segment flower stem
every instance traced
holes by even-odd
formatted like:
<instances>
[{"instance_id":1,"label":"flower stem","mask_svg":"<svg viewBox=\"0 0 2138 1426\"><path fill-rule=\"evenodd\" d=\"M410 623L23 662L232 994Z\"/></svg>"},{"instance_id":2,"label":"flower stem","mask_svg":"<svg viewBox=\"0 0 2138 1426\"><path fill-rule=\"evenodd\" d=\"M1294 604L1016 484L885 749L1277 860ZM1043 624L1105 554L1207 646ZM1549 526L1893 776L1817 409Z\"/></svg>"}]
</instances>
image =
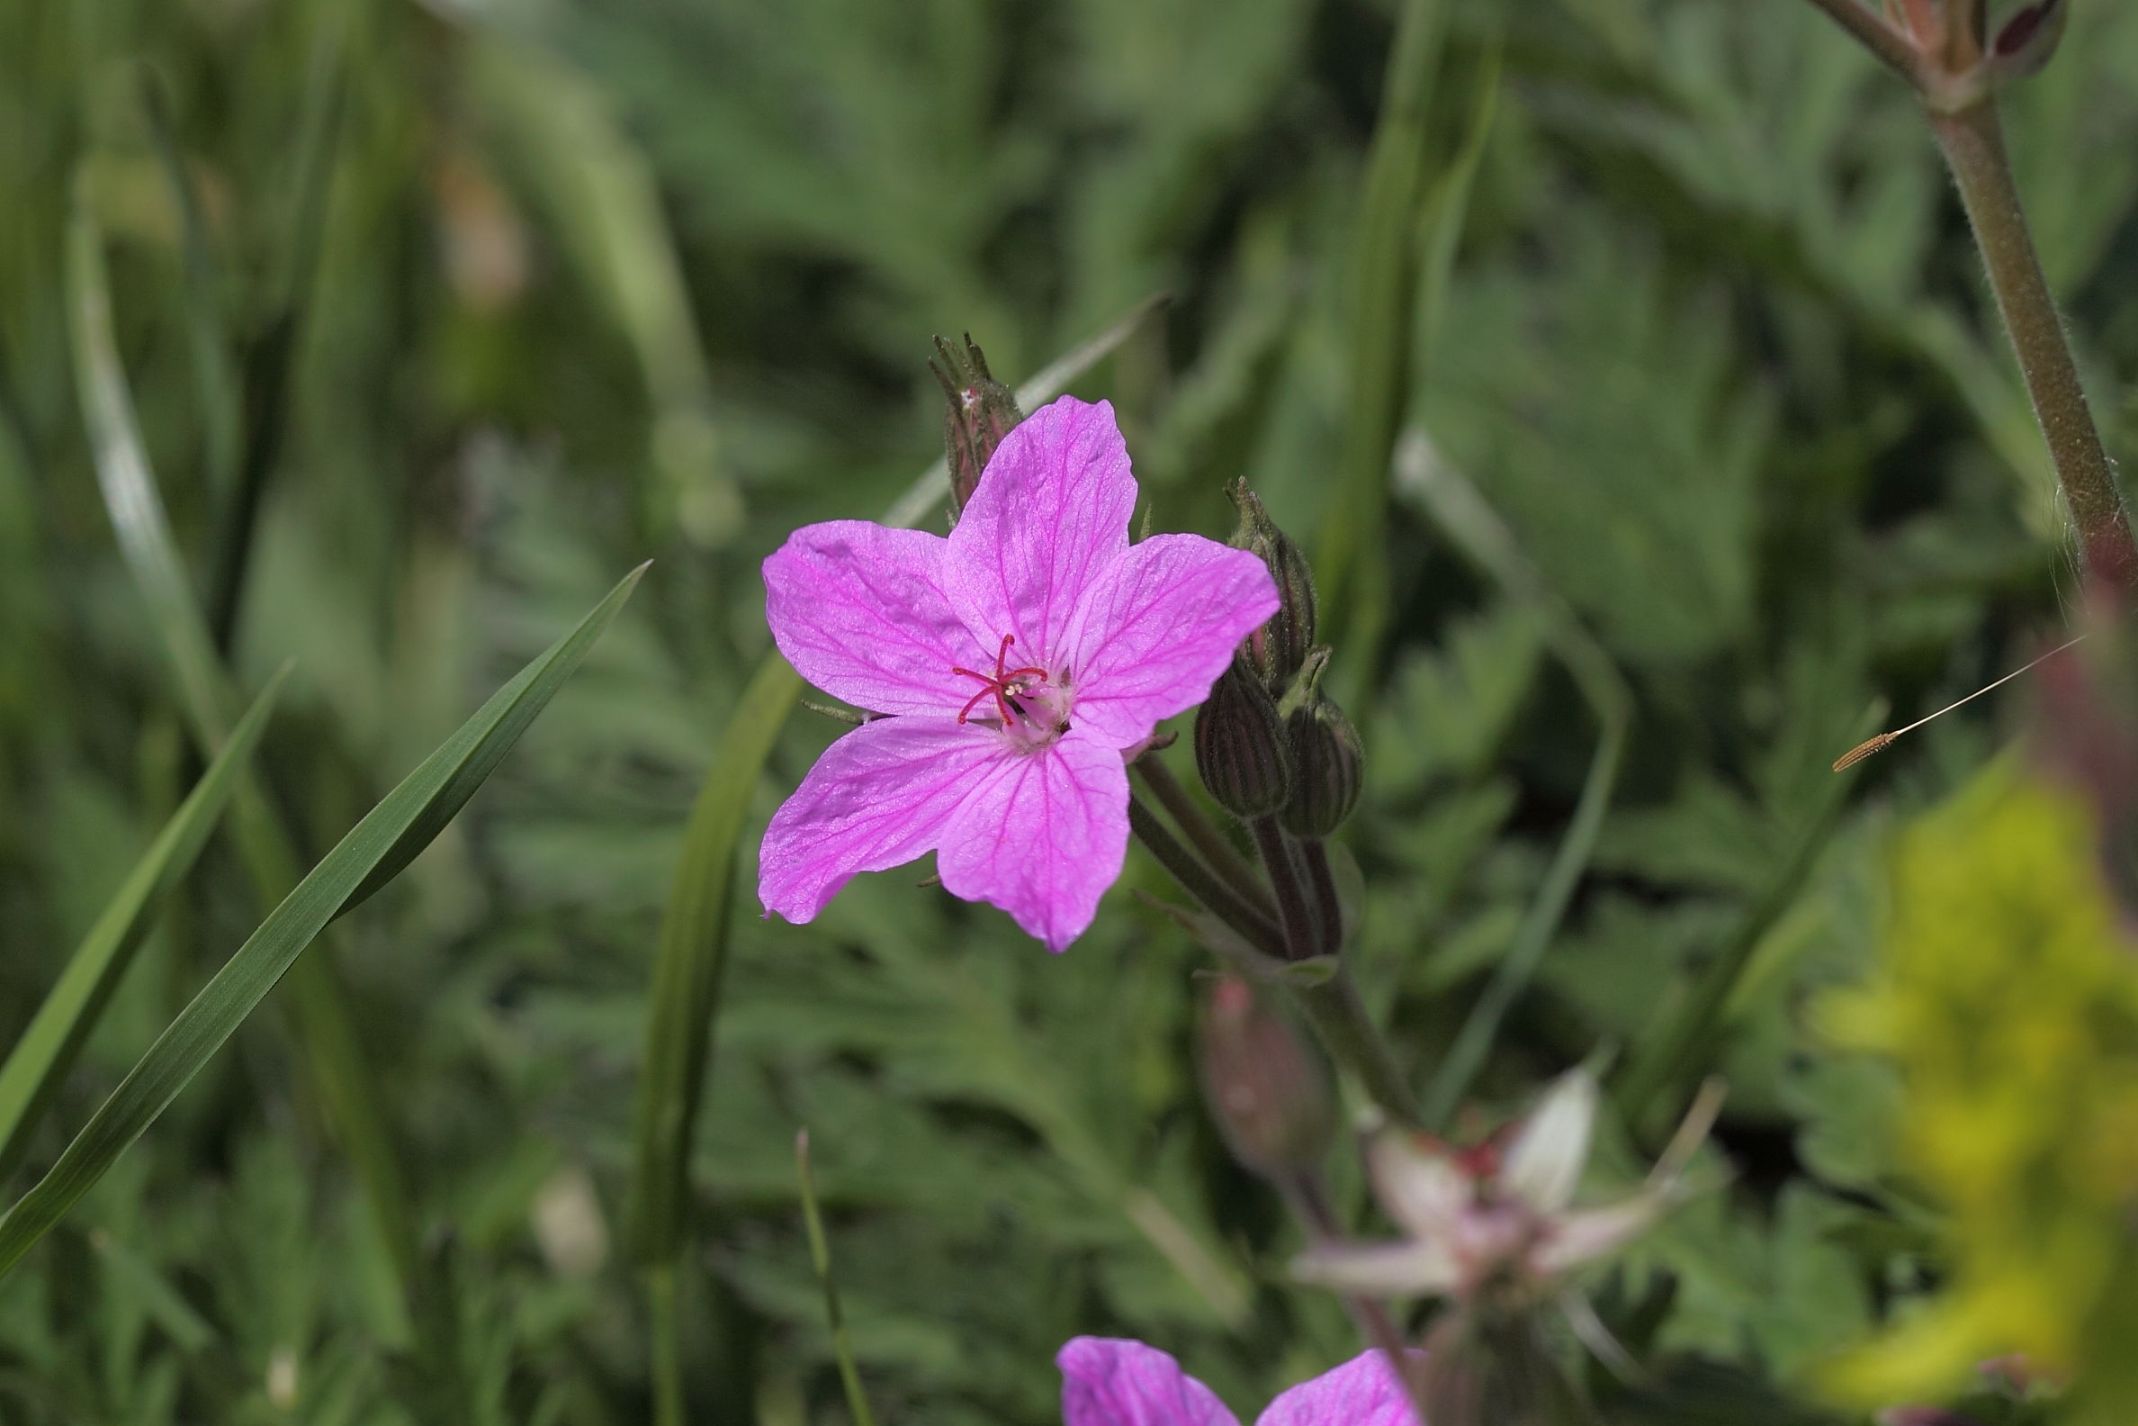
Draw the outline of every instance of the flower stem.
<instances>
[{"instance_id":1,"label":"flower stem","mask_svg":"<svg viewBox=\"0 0 2138 1426\"><path fill-rule=\"evenodd\" d=\"M1309 839L1298 843L1309 875L1319 915L1320 945L1322 954L1335 955L1341 951L1344 933L1342 908L1325 842L1319 839Z\"/></svg>"},{"instance_id":2,"label":"flower stem","mask_svg":"<svg viewBox=\"0 0 2138 1426\"><path fill-rule=\"evenodd\" d=\"M685 1426L686 1420L682 1379L680 1331L678 1316L676 1269L672 1263L664 1263L650 1269L646 1274L654 1390L654 1420L657 1426Z\"/></svg>"},{"instance_id":3,"label":"flower stem","mask_svg":"<svg viewBox=\"0 0 2138 1426\"><path fill-rule=\"evenodd\" d=\"M1274 889L1284 936L1286 958L1294 961L1307 959L1319 953L1319 944L1296 863L1282 831L1272 815L1253 819L1251 829L1269 879Z\"/></svg>"},{"instance_id":4,"label":"flower stem","mask_svg":"<svg viewBox=\"0 0 2138 1426\"><path fill-rule=\"evenodd\" d=\"M1129 809L1130 829L1183 889L1261 953L1276 958L1284 955L1285 942L1281 932L1269 918L1237 897L1221 879L1199 860L1142 801L1131 794Z\"/></svg>"},{"instance_id":5,"label":"flower stem","mask_svg":"<svg viewBox=\"0 0 2138 1426\"><path fill-rule=\"evenodd\" d=\"M1955 113L1930 112L1930 123L1959 189L1999 309L2016 354L2090 570L2122 590L2138 579L2138 555L2111 467L2087 405L2085 394L2066 336L2032 242L1994 105L1986 98Z\"/></svg>"},{"instance_id":6,"label":"flower stem","mask_svg":"<svg viewBox=\"0 0 2138 1426\"><path fill-rule=\"evenodd\" d=\"M1245 902L1273 923L1278 911L1262 881L1226 835L1206 815L1164 762L1148 753L1131 764L1212 871Z\"/></svg>"},{"instance_id":7,"label":"flower stem","mask_svg":"<svg viewBox=\"0 0 2138 1426\"><path fill-rule=\"evenodd\" d=\"M1339 962L1333 975L1315 984L1290 984L1289 988L1334 1060L1357 1080L1372 1101L1393 1120L1407 1127L1420 1127L1423 1121L1415 1095L1381 1033L1368 1015L1347 965Z\"/></svg>"}]
</instances>

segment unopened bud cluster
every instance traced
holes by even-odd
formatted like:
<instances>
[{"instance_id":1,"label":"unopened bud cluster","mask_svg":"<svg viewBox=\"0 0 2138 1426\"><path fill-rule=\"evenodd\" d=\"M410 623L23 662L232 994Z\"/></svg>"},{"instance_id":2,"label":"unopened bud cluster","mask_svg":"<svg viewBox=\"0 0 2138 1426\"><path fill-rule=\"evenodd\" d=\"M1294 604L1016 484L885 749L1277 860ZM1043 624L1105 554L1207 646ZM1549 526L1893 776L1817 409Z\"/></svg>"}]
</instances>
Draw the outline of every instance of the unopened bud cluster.
<instances>
[{"instance_id":1,"label":"unopened bud cluster","mask_svg":"<svg viewBox=\"0 0 2138 1426\"><path fill-rule=\"evenodd\" d=\"M1355 808L1361 787L1362 747L1352 723L1319 686L1331 651L1316 644L1316 594L1311 569L1301 550L1273 521L1259 498L1240 480L1229 491L1241 518L1231 544L1257 554L1271 571L1280 598L1277 613L1242 644L1235 661L1199 712L1195 733L1197 765L1205 786L1220 805L1243 820L1273 815L1291 836L1315 841L1333 835Z\"/></svg>"},{"instance_id":2,"label":"unopened bud cluster","mask_svg":"<svg viewBox=\"0 0 2138 1426\"><path fill-rule=\"evenodd\" d=\"M951 489L951 512L953 520L970 500L993 453L1011 429L1023 419L1011 389L992 379L984 354L969 336L964 337L962 350L939 337L934 340L937 356L929 365L946 395L945 446Z\"/></svg>"}]
</instances>

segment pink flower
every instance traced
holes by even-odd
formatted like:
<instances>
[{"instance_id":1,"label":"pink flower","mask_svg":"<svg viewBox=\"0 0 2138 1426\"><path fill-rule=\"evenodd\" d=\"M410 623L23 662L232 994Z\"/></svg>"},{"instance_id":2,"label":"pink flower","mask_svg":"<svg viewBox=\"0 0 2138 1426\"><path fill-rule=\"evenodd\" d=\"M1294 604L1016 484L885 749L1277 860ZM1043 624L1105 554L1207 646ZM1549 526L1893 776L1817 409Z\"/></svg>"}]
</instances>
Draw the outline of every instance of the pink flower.
<instances>
[{"instance_id":1,"label":"pink flower","mask_svg":"<svg viewBox=\"0 0 2138 1426\"><path fill-rule=\"evenodd\" d=\"M1147 739L1158 722L1202 702L1242 638L1276 612L1275 585L1258 556L1191 535L1158 535L1131 546L1127 532L1137 488L1110 405L1063 398L1034 413L1005 437L949 538L844 520L803 527L764 563L768 620L777 645L802 676L832 695L881 716L834 742L771 821L760 853L759 894L765 908L797 923L811 920L855 873L891 868L935 850L941 883L957 897L994 903L1057 952L1087 928L1126 856L1128 788L1123 753Z\"/></svg>"},{"instance_id":2,"label":"pink flower","mask_svg":"<svg viewBox=\"0 0 2138 1426\"><path fill-rule=\"evenodd\" d=\"M1056 1358L1064 1378L1062 1404L1064 1426L1237 1426L1236 1418L1205 1385L1185 1373L1171 1355L1133 1340L1079 1337L1066 1344ZM1375 1350L1279 1395L1257 1420L1257 1426L1420 1426L1383 1352Z\"/></svg>"}]
</instances>

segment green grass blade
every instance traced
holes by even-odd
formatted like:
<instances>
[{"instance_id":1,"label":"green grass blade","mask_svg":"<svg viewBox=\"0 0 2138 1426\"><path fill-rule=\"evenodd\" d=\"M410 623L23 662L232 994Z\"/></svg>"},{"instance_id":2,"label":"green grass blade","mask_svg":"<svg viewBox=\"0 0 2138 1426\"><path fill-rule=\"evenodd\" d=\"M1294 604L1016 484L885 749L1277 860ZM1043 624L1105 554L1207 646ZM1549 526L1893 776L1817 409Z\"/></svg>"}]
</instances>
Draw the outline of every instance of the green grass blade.
<instances>
[{"instance_id":1,"label":"green grass blade","mask_svg":"<svg viewBox=\"0 0 2138 1426\"><path fill-rule=\"evenodd\" d=\"M91 437L96 476L122 552L166 655L182 711L196 745L209 753L227 738L234 699L207 623L180 557L148 460L114 339L101 238L78 181L68 234L67 283L78 391ZM328 954L304 959L290 979L289 999L296 1038L327 1119L360 1178L411 1310L420 1304L422 1268L415 1215L372 1072L350 1018L329 942ZM265 915L297 884L303 860L259 779L248 773L240 778L230 819L240 855Z\"/></svg>"},{"instance_id":2,"label":"green grass blade","mask_svg":"<svg viewBox=\"0 0 2138 1426\"><path fill-rule=\"evenodd\" d=\"M156 490L115 343L101 236L78 177L68 230L67 275L76 382L92 444L97 480L125 561L142 592L160 641L170 659L188 721L210 741L220 741L228 724L230 700L194 587L184 570L160 495Z\"/></svg>"},{"instance_id":3,"label":"green grass blade","mask_svg":"<svg viewBox=\"0 0 2138 1426\"><path fill-rule=\"evenodd\" d=\"M1397 462L1397 489L1438 523L1513 598L1538 613L1549 645L1594 713L1598 738L1576 807L1516 936L1444 1057L1424 1098L1424 1122L1428 1129L1442 1128L1455 1112L1493 1046L1505 1017L1535 976L1592 857L1617 782L1633 714L1632 694L1612 658L1524 553L1511 531L1478 492L1456 473L1409 454L1426 448L1412 439Z\"/></svg>"},{"instance_id":4,"label":"green grass blade","mask_svg":"<svg viewBox=\"0 0 2138 1426\"><path fill-rule=\"evenodd\" d=\"M554 696L622 606L643 573L643 565L628 575L571 631L506 684L363 818L292 891L176 1018L98 1109L48 1173L0 1221L0 1276L4 1276L156 1119L215 1052L226 1042L358 889L390 858L409 856L414 829L444 825L438 812L456 810L474 788L469 769L489 770Z\"/></svg>"},{"instance_id":5,"label":"green grass blade","mask_svg":"<svg viewBox=\"0 0 2138 1426\"><path fill-rule=\"evenodd\" d=\"M333 161L347 89L347 67L342 61L344 17L328 11L313 56L306 111L300 128L293 200L277 262L278 308L244 355L243 382L244 431L232 490L223 510L207 605L213 647L227 653L235 638L262 502L281 453L289 417L296 361L323 240Z\"/></svg>"},{"instance_id":6,"label":"green grass blade","mask_svg":"<svg viewBox=\"0 0 2138 1426\"><path fill-rule=\"evenodd\" d=\"M812 1266L824 1296L827 1324L841 1381L853 1426L876 1426L847 1333L836 1284L831 1272L830 1252L816 1193L808 1130L804 1128L797 1133L795 1149L799 1190Z\"/></svg>"},{"instance_id":7,"label":"green grass blade","mask_svg":"<svg viewBox=\"0 0 2138 1426\"><path fill-rule=\"evenodd\" d=\"M633 1257L648 1268L674 1259L683 1244L690 1149L717 1013L732 914L736 857L752 792L803 684L776 651L761 661L714 749L712 763L694 804L663 919L652 983L645 1058L635 1108L635 1164L629 1215L629 1236ZM1025 411L1050 400L1120 345L1165 299L1148 297L1103 332L1044 369L1015 393ZM948 495L947 466L939 459L887 510L885 523L910 529L926 519Z\"/></svg>"},{"instance_id":8,"label":"green grass blade","mask_svg":"<svg viewBox=\"0 0 2138 1426\"><path fill-rule=\"evenodd\" d=\"M163 83L146 68L141 77L142 104L151 143L178 212L184 282L182 291L190 357L204 439L204 461L212 491L225 496L236 466L239 405L238 382L223 320L223 277L199 189L187 167Z\"/></svg>"},{"instance_id":9,"label":"green grass blade","mask_svg":"<svg viewBox=\"0 0 2138 1426\"><path fill-rule=\"evenodd\" d=\"M1321 580L1321 637L1339 648L1350 642L1355 665L1373 658L1387 615L1389 575L1385 546L1389 462L1409 394L1420 258L1415 234L1431 156L1427 97L1438 63L1449 7L1444 0L1407 0L1386 71L1386 100L1373 136L1351 259L1352 342L1340 479L1314 561Z\"/></svg>"},{"instance_id":10,"label":"green grass blade","mask_svg":"<svg viewBox=\"0 0 2138 1426\"><path fill-rule=\"evenodd\" d=\"M85 936L27 1028L0 1067L0 1183L17 1167L32 1132L149 930L164 899L189 870L218 821L255 748L285 681L287 668L273 679L241 720L213 762Z\"/></svg>"}]
</instances>

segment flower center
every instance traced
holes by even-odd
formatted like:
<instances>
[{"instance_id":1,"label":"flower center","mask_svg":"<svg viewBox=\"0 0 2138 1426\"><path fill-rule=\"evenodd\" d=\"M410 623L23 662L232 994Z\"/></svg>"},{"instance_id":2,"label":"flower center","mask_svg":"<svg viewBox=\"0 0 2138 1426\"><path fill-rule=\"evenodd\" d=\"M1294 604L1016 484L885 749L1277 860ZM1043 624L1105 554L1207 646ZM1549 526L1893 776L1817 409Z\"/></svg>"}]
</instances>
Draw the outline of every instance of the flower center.
<instances>
[{"instance_id":1,"label":"flower center","mask_svg":"<svg viewBox=\"0 0 2138 1426\"><path fill-rule=\"evenodd\" d=\"M981 685L957 715L957 722L964 725L984 702L992 698L1004 728L1050 737L1067 728L1067 690L1050 682L1047 669L1035 666L1008 667L1015 635L1005 634L999 646L992 674L955 665L952 673L981 681Z\"/></svg>"}]
</instances>

